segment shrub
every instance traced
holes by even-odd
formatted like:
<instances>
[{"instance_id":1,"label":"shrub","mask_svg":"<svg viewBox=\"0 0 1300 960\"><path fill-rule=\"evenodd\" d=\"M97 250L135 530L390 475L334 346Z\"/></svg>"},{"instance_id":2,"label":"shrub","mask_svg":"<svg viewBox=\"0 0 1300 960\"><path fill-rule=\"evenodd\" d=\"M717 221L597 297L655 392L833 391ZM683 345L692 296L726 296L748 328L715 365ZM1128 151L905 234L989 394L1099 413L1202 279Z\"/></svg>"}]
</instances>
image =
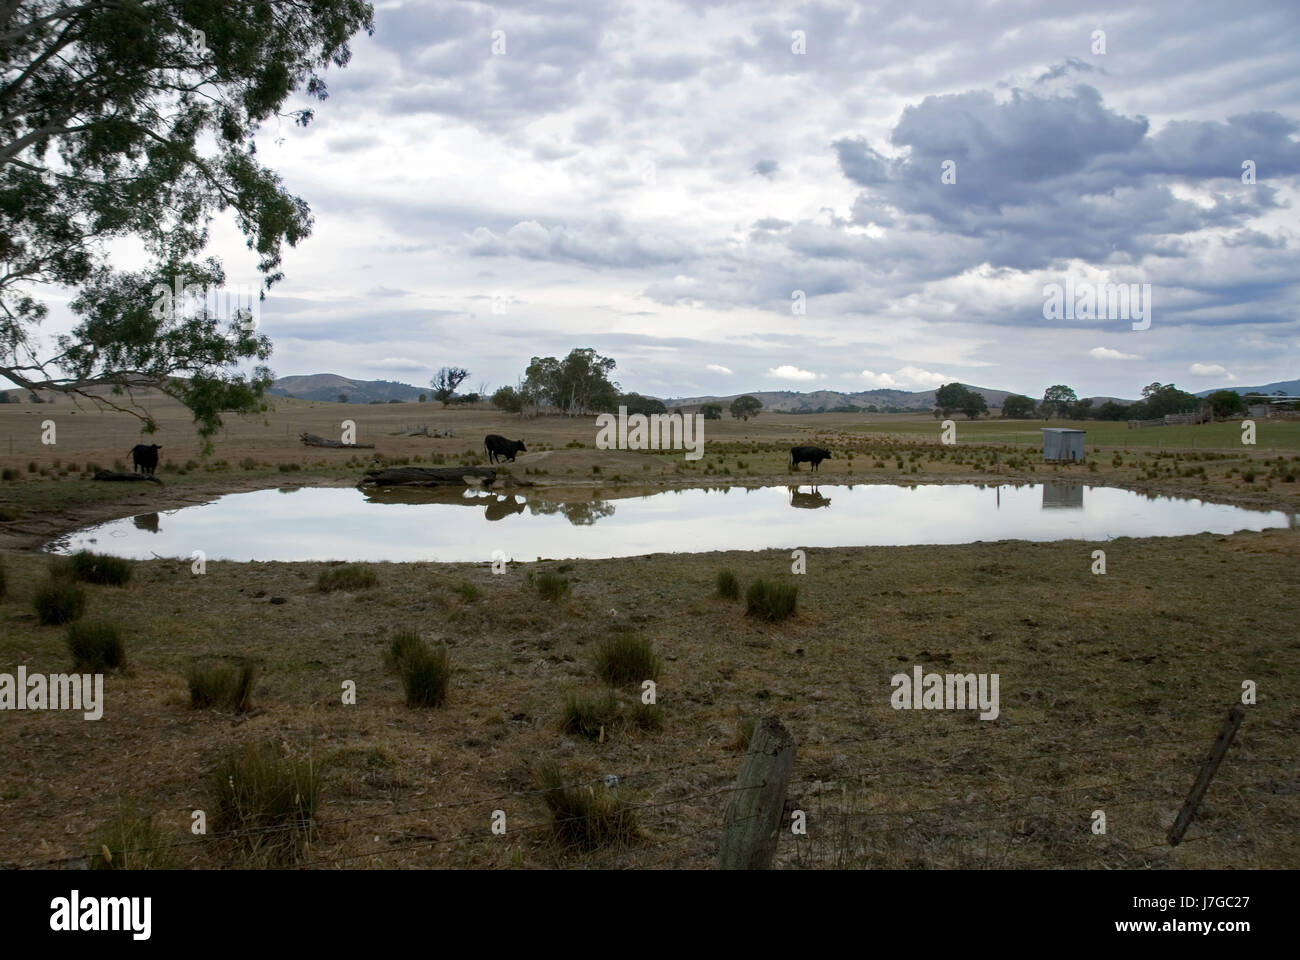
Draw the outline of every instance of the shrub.
<instances>
[{"instance_id":1,"label":"shrub","mask_svg":"<svg viewBox=\"0 0 1300 960\"><path fill-rule=\"evenodd\" d=\"M759 579L750 586L746 596L747 614L772 622L777 622L790 616L795 612L798 587Z\"/></svg>"},{"instance_id":2,"label":"shrub","mask_svg":"<svg viewBox=\"0 0 1300 960\"><path fill-rule=\"evenodd\" d=\"M247 712L252 706L251 698L257 669L249 662L234 664L215 662L196 662L187 669L186 678L189 688L192 707L197 709L215 707L225 708L240 713Z\"/></svg>"},{"instance_id":3,"label":"shrub","mask_svg":"<svg viewBox=\"0 0 1300 960\"><path fill-rule=\"evenodd\" d=\"M467 581L461 583L457 589L458 593L465 602L472 602L480 598L481 592L477 586Z\"/></svg>"},{"instance_id":4,"label":"shrub","mask_svg":"<svg viewBox=\"0 0 1300 960\"><path fill-rule=\"evenodd\" d=\"M377 578L373 570L360 564L347 564L324 569L318 577L317 588L322 592L330 592L338 590L349 591L369 588L377 585Z\"/></svg>"},{"instance_id":5,"label":"shrub","mask_svg":"<svg viewBox=\"0 0 1300 960\"><path fill-rule=\"evenodd\" d=\"M389 644L388 661L391 667L399 667L411 653L416 653L425 647L416 632L408 630L397 632Z\"/></svg>"},{"instance_id":6,"label":"shrub","mask_svg":"<svg viewBox=\"0 0 1300 960\"><path fill-rule=\"evenodd\" d=\"M77 620L82 616L85 606L85 590L79 586L63 580L51 579L37 589L32 602L41 625L59 625Z\"/></svg>"},{"instance_id":7,"label":"shrub","mask_svg":"<svg viewBox=\"0 0 1300 960\"><path fill-rule=\"evenodd\" d=\"M438 707L443 705L446 699L450 672L448 653L444 644L432 649L417 639L414 643L407 643L400 652L400 659L396 659L396 666L401 677L408 706L423 706Z\"/></svg>"},{"instance_id":8,"label":"shrub","mask_svg":"<svg viewBox=\"0 0 1300 960\"><path fill-rule=\"evenodd\" d=\"M248 831L240 838L246 846L276 859L293 854L313 833L315 815L320 802L322 780L319 770L309 758L285 757L276 741L264 741L233 748L222 756L211 773L210 785L215 797L215 825L221 830Z\"/></svg>"},{"instance_id":9,"label":"shrub","mask_svg":"<svg viewBox=\"0 0 1300 960\"><path fill-rule=\"evenodd\" d=\"M129 581L132 573L132 563L127 559L97 554L82 550L68 558L68 571L73 579L84 582L104 585L123 586Z\"/></svg>"},{"instance_id":10,"label":"shrub","mask_svg":"<svg viewBox=\"0 0 1300 960\"><path fill-rule=\"evenodd\" d=\"M544 599L551 602L557 602L569 592L570 584L567 578L554 573L547 572L536 576L534 580L534 584L540 596Z\"/></svg>"},{"instance_id":11,"label":"shrub","mask_svg":"<svg viewBox=\"0 0 1300 960\"><path fill-rule=\"evenodd\" d=\"M95 847L88 853L86 867L91 870L176 869L175 845L168 844L168 835L155 821L154 816L140 814L133 803L121 804L114 819L103 826L97 836Z\"/></svg>"},{"instance_id":12,"label":"shrub","mask_svg":"<svg viewBox=\"0 0 1300 960\"><path fill-rule=\"evenodd\" d=\"M107 670L124 668L126 664L125 646L120 625L113 622L73 622L69 628L64 641L72 658L74 671L97 673Z\"/></svg>"},{"instance_id":13,"label":"shrub","mask_svg":"<svg viewBox=\"0 0 1300 960\"><path fill-rule=\"evenodd\" d=\"M558 769L552 763L544 763L538 769L538 782L542 789L543 800L550 814L556 840L567 846L590 850L616 843L628 843L641 836L635 810L618 794L606 788L594 788L590 786L568 787Z\"/></svg>"},{"instance_id":14,"label":"shrub","mask_svg":"<svg viewBox=\"0 0 1300 960\"><path fill-rule=\"evenodd\" d=\"M723 570L718 573L716 583L717 595L725 599L738 599L740 595L740 584L734 573L729 570Z\"/></svg>"},{"instance_id":15,"label":"shrub","mask_svg":"<svg viewBox=\"0 0 1300 960\"><path fill-rule=\"evenodd\" d=\"M601 697L593 697L571 694L567 696L560 728L561 732L575 734L591 740L601 739L603 729L606 738L612 733L619 719L619 705L613 693L607 693Z\"/></svg>"},{"instance_id":16,"label":"shrub","mask_svg":"<svg viewBox=\"0 0 1300 960\"><path fill-rule=\"evenodd\" d=\"M7 591L7 580L5 564L3 557L0 557L0 600L3 600Z\"/></svg>"},{"instance_id":17,"label":"shrub","mask_svg":"<svg viewBox=\"0 0 1300 960\"><path fill-rule=\"evenodd\" d=\"M5 481L14 481L18 479L20 475L16 469L10 468L4 468L0 473L0 477Z\"/></svg>"},{"instance_id":18,"label":"shrub","mask_svg":"<svg viewBox=\"0 0 1300 960\"><path fill-rule=\"evenodd\" d=\"M596 651L595 664L597 675L612 685L640 684L645 680L657 680L661 664L658 657L654 654L651 642L634 634L620 633L601 642Z\"/></svg>"}]
</instances>

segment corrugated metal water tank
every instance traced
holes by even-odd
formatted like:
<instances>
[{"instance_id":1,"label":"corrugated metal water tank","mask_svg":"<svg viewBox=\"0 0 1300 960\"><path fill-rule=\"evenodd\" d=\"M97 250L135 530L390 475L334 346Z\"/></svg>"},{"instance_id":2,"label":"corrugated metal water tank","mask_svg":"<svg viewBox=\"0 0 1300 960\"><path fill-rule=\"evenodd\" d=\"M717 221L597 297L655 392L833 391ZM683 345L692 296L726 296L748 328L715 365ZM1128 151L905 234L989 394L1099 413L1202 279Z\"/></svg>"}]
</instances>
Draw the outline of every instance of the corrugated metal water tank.
<instances>
[{"instance_id":1,"label":"corrugated metal water tank","mask_svg":"<svg viewBox=\"0 0 1300 960\"><path fill-rule=\"evenodd\" d=\"M1084 445L1085 431L1065 428L1043 428L1043 460L1059 460L1082 461L1084 457Z\"/></svg>"}]
</instances>

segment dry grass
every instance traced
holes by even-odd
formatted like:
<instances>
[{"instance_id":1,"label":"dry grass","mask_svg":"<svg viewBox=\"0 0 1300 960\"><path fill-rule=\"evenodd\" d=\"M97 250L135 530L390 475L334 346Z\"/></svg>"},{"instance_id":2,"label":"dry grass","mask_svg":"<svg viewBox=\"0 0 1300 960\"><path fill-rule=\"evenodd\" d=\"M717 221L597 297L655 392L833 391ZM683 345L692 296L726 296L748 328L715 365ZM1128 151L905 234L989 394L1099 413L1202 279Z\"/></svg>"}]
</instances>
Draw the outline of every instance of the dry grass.
<instances>
[{"instance_id":1,"label":"dry grass","mask_svg":"<svg viewBox=\"0 0 1300 960\"><path fill-rule=\"evenodd\" d=\"M1299 866L1300 648L1295 632L1300 531L1108 542L1106 576L1090 574L1091 543L985 543L963 546L809 550L795 618L771 625L714 596L718 569L732 570L742 583L788 576L783 550L566 562L564 603L543 603L525 575L561 574L554 564L512 564L502 576L474 564L374 564L378 583L363 591L317 591L324 563L211 563L202 577L178 561L139 561L127 586L90 588L92 614L131 624L131 673L106 677L104 719L91 723L70 712L14 711L0 723L0 753L23 760L0 769L0 864L82 856L116 812L114 797L130 791L166 838L188 841L195 787L222 757L248 743L274 739L282 754L321 762L314 839L292 851L299 861L348 867L710 866L746 723L779 715L799 742L789 802L808 814L808 837L782 836L781 866L1294 868ZM0 504L22 516L0 526L8 547L32 546L80 521L157 511L223 492L282 484L281 464L300 463L294 482L354 484L364 464L354 452L305 449L292 440L300 429L330 436L346 413L382 456L466 461L488 431L524 438L529 448L512 471L582 499L628 495L666 485L784 482L791 442L832 447L818 482L1035 481L1060 477L1300 511L1293 461L1270 450L1170 451L1116 447L1089 456L1099 470L1036 464L1023 446L938 446L935 422L916 417L915 436L861 433L862 419L836 415L711 422L705 461L594 450L591 421L525 421L474 411L288 403L265 420L233 421L211 460L200 466L186 416L160 411L166 485L94 483L60 473L33 426L50 408L0 405L0 444L8 426L16 464L38 467L0 485ZM590 684L597 644L621 629L650 639L661 662L657 707L636 730L595 741L561 731L557 720L568 692ZM585 849L549 841L554 821L533 773L539 761L555 762L572 790L616 776L636 790L640 840ZM63 630L38 624L30 603L47 574L44 557L13 549L5 555L7 595L0 605L0 672L66 670ZM917 664L941 672L999 673L1002 716L982 722L969 712L892 710L890 677ZM385 662L394 624L416 624L427 641L445 645L456 666L456 693L441 710L408 710L399 675ZM1226 709L1249 679L1261 692L1182 847L1160 845ZM190 710L184 670L198 657L244 659L258 667L258 710L238 715ZM55 407L63 459L109 466L139 439L127 421ZM259 854L229 840L179 846L177 866L260 865ZM415 420L456 429L455 439L388 438L386 428ZM504 838L489 831L495 809L508 818ZM1089 830L1096 809L1108 816L1104 837ZM340 685L355 683L357 703L344 704Z\"/></svg>"},{"instance_id":2,"label":"dry grass","mask_svg":"<svg viewBox=\"0 0 1300 960\"><path fill-rule=\"evenodd\" d=\"M113 591L115 617L134 624L131 675L106 678L106 716L92 725L67 713L13 713L0 728L0 750L29 760L0 774L0 860L23 863L84 850L88 825L111 818L111 797L128 788L183 838L193 782L221 752L257 735L341 761L323 779L314 858L348 857L344 866L709 866L726 795L740 765L733 747L740 719L775 713L799 741L790 803L809 812L809 839L784 838L779 856L785 865L834 863L841 827L865 845L858 861L874 866L1043 866L1083 857L1078 866L1293 867L1299 864L1297 746L1300 741L1300 645L1293 631L1300 539L1293 531L1108 543L1108 576L1089 574L1091 543L811 550L797 618L770 626L710 597L720 563L747 581L786 567L782 551L570 562L573 596L565 606L541 604L518 565L499 577L476 565L381 565L380 587L358 594L315 592L319 564L213 564L202 578L176 562L142 561L129 588ZM566 692L593 682L590 657L611 629L635 630L653 641L663 663L659 686L662 729L592 741L561 732L556 717ZM608 847L586 855L535 841L549 818L528 769L538 757L560 763L571 781L614 773L657 802L641 819L649 840L611 859ZM385 662L391 619L425 622L457 661L457 695L440 711L408 710L399 679ZM1002 716L988 723L969 713L892 710L890 676L915 664L942 672L999 672ZM61 630L37 627L24 602L45 574L42 557L9 555L12 601L0 606L0 669L64 670ZM188 710L182 671L196 650L249 657L260 665L259 714L234 726L220 715ZM1184 846L1156 849L1227 709L1248 678L1262 691ZM467 840L420 845L419 838L484 837L494 809L505 809L511 827L499 844ZM183 850L187 866L221 866L236 854L218 841ZM97 769L103 787L88 795L70 770ZM466 605L458 599L464 581L478 585L485 602ZM1089 833L1093 809L1109 816L1105 838ZM341 680L357 683L358 705L341 703ZM269 606L259 590L288 600ZM839 812L871 813L849 822ZM39 735L39 753L22 747Z\"/></svg>"}]
</instances>

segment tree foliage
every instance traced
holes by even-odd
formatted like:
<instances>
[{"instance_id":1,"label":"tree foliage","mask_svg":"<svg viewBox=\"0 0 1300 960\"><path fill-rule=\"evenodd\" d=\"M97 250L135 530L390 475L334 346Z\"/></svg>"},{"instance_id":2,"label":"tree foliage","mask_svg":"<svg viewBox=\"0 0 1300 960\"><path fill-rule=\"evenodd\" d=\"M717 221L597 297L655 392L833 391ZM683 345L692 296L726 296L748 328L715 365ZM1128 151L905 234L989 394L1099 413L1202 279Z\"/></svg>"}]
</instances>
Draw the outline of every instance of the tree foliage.
<instances>
[{"instance_id":1,"label":"tree foliage","mask_svg":"<svg viewBox=\"0 0 1300 960\"><path fill-rule=\"evenodd\" d=\"M734 399L730 405L730 412L734 418L747 421L751 416L757 417L763 405L758 399L750 395L743 395Z\"/></svg>"},{"instance_id":2,"label":"tree foliage","mask_svg":"<svg viewBox=\"0 0 1300 960\"><path fill-rule=\"evenodd\" d=\"M1241 394L1233 390L1220 390L1211 394L1206 398L1211 407L1213 415L1218 418L1226 418L1246 411L1246 403Z\"/></svg>"},{"instance_id":3,"label":"tree foliage","mask_svg":"<svg viewBox=\"0 0 1300 960\"><path fill-rule=\"evenodd\" d=\"M524 392L532 398L535 404L548 403L572 417L617 408L618 384L608 378L615 365L615 359L599 356L593 348L574 348L565 359L533 357L525 372Z\"/></svg>"},{"instance_id":4,"label":"tree foliage","mask_svg":"<svg viewBox=\"0 0 1300 960\"><path fill-rule=\"evenodd\" d=\"M0 3L0 353L0 374L25 388L83 395L152 422L139 405L121 406L92 388L109 386L117 396L136 388L158 388L189 405L205 441L220 424L220 412L256 410L272 377L265 364L271 345L243 316L215 317L196 307L157 309L158 289L219 288L225 281L220 262L202 257L213 216L229 210L257 258L264 289L279 281L283 244L295 245L311 232L311 210L257 159L255 134L263 122L283 116L304 127L314 116L311 108L280 115L282 104L298 88L318 101L328 94L319 71L350 61L349 38L360 29L373 31L372 6L360 0L313 0L309 3L26 0ZM49 286L71 288L77 324L52 353L33 333L49 310L36 291ZM148 266L134 273L115 272L108 251L110 241L137 238L148 255ZM251 376L231 372L236 363L254 361Z\"/></svg>"},{"instance_id":5,"label":"tree foliage","mask_svg":"<svg viewBox=\"0 0 1300 960\"><path fill-rule=\"evenodd\" d=\"M1059 384L1048 387L1040 404L1040 410L1045 420L1050 420L1053 415L1060 416L1065 416L1078 399L1074 390L1067 385Z\"/></svg>"},{"instance_id":6,"label":"tree foliage","mask_svg":"<svg viewBox=\"0 0 1300 960\"><path fill-rule=\"evenodd\" d=\"M463 368L444 366L437 371L429 384L433 389L433 396L446 407L453 399L456 390L459 386L469 375L469 371Z\"/></svg>"},{"instance_id":7,"label":"tree foliage","mask_svg":"<svg viewBox=\"0 0 1300 960\"><path fill-rule=\"evenodd\" d=\"M1033 417L1037 409L1037 405L1032 398L1022 395L1011 394L1005 398L1002 405L1002 417L1013 419L1028 419Z\"/></svg>"}]
</instances>

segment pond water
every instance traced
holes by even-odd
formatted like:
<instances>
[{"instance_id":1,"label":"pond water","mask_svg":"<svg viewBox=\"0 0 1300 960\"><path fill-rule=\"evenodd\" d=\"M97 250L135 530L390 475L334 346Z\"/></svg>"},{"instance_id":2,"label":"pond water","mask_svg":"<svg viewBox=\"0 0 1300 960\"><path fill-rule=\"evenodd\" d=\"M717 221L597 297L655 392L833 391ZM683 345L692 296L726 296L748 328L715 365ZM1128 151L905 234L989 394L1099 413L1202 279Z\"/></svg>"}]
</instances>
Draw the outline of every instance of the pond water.
<instances>
[{"instance_id":1,"label":"pond water","mask_svg":"<svg viewBox=\"0 0 1300 960\"><path fill-rule=\"evenodd\" d=\"M944 544L1005 540L1097 540L1257 530L1297 524L1295 516L1179 498L1147 496L1120 489L1077 484L1047 483L1019 485L893 485L877 484L671 490L638 497L565 502L480 491L363 491L352 488L292 488L225 495L210 503L118 520L79 530L46 546L61 553L84 549L130 558L189 557L200 549L208 559L275 561L329 560L482 562L501 550L509 560L531 561L541 558L607 558L657 553L808 547Z\"/></svg>"}]
</instances>

